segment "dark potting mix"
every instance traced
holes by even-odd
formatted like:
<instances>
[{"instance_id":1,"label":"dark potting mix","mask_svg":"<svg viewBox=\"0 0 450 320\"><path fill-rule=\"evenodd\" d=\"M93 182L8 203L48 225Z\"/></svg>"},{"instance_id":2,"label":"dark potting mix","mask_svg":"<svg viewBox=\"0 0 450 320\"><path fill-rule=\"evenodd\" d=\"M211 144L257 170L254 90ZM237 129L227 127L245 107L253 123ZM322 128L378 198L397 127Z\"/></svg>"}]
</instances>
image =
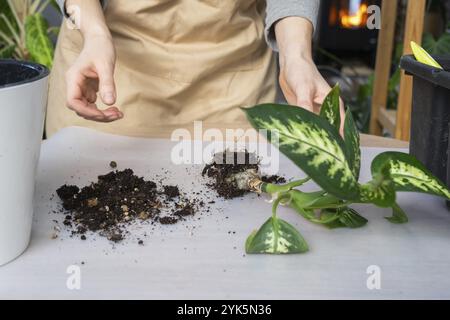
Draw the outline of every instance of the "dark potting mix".
<instances>
[{"instance_id":1,"label":"dark potting mix","mask_svg":"<svg viewBox=\"0 0 450 320\"><path fill-rule=\"evenodd\" d=\"M98 181L82 188L72 185L62 185L56 192L62 201L62 206L65 217L63 224L71 230L73 235L80 235L81 239L85 240L87 231L97 232L112 241L117 242L123 240L126 234L126 226L137 221L149 221L153 223L168 224L174 224L186 218L195 214L199 207L205 205L202 201L195 199L189 199L179 191L177 186L164 185L158 188L156 183L135 175L132 169L126 169L121 171L117 170L104 175L98 176Z\"/></svg>"},{"instance_id":2,"label":"dark potting mix","mask_svg":"<svg viewBox=\"0 0 450 320\"><path fill-rule=\"evenodd\" d=\"M71 231L72 236L79 236L82 240L86 240L88 232L94 232L114 242L119 242L128 236L127 226L145 221L154 224L174 224L190 218L202 209L209 211L204 199L199 198L198 193L190 195L181 192L177 185L162 185L135 175L132 169L124 170L115 170L103 175L98 176L97 181L81 188L74 185L64 185L58 188L56 192L62 202L61 212L65 215L63 225ZM259 174L259 162L255 160L255 155L247 152L223 152L215 155L212 162L204 167L201 175L209 177L207 187L216 191L218 196L227 199L241 197L250 191L237 187L234 176L248 172ZM276 183L284 183L285 179L278 176L262 176L261 181ZM109 167L116 169L118 164L112 160ZM143 244L141 239L138 244Z\"/></svg>"},{"instance_id":3,"label":"dark potting mix","mask_svg":"<svg viewBox=\"0 0 450 320\"><path fill-rule=\"evenodd\" d=\"M230 199L243 196L250 191L244 187L239 187L239 180L243 180L248 179L248 175L252 175L260 177L261 181L269 183L278 184L285 183L286 179L278 175L260 176L260 162L256 155L247 151L243 151L241 152L223 152L215 154L211 163L205 166L202 172L202 175L211 178L213 182L206 184L211 188L215 190L219 196L226 199Z\"/></svg>"}]
</instances>

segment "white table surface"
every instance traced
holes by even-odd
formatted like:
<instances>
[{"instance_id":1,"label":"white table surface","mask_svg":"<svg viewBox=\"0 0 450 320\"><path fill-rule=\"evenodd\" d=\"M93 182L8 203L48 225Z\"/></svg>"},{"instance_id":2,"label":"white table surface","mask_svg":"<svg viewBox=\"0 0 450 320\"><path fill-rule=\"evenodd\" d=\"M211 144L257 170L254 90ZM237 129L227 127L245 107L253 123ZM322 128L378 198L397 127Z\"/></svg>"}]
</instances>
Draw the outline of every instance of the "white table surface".
<instances>
[{"instance_id":1,"label":"white table surface","mask_svg":"<svg viewBox=\"0 0 450 320\"><path fill-rule=\"evenodd\" d=\"M62 221L63 215L50 212L58 206L58 197L50 197L61 184L68 183L83 185L95 180L97 175L108 172L111 159L117 161L120 169L131 167L139 175L154 179L166 169L170 171L164 182L180 184L185 191L197 190L208 193L200 174L201 166L178 166L170 163L170 153L173 143L169 141L114 136L80 128L67 128L43 143L37 180L36 205L31 243L26 252L16 260L0 268L0 298L37 298L78 299L82 298L231 299L245 299L362 298L367 299L394 298L450 298L450 214L446 209L443 201L431 196L415 194L401 194L397 200L410 217L410 223L403 225L392 225L382 218L391 211L370 206L354 206L370 221L366 227L355 230L346 229L328 230L307 222L287 208L280 209L280 215L299 229L310 245L310 252L300 255L279 256L259 255L244 255L244 242L250 232L261 225L270 216L270 204L253 195L229 201L220 200L212 206L212 213L202 215L200 219L189 219L177 225L157 226L153 231L150 224L134 228L136 236L148 233L144 246L139 246L133 238L113 246L103 237L89 236L87 241L69 237L69 233L63 230L57 240L51 240L55 219ZM66 272L70 265L80 266L81 275L81 290L69 290L65 284L69 276ZM367 289L367 267L377 265L381 271L381 290ZM370 160L383 149L363 148L362 180L368 180ZM284 156L281 160L281 173L287 177L299 177L299 170Z\"/></svg>"}]
</instances>

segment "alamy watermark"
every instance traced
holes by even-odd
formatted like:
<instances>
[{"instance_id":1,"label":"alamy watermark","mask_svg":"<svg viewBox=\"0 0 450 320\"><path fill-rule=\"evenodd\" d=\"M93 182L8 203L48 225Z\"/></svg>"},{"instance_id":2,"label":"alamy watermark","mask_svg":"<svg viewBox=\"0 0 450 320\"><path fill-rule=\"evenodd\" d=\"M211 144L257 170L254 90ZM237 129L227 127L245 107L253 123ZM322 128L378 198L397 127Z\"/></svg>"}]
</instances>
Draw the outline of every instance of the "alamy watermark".
<instances>
[{"instance_id":1,"label":"alamy watermark","mask_svg":"<svg viewBox=\"0 0 450 320\"><path fill-rule=\"evenodd\" d=\"M66 270L66 273L69 275L66 280L66 285L67 289L72 290L81 290L81 270L80 266L76 265L69 265Z\"/></svg>"},{"instance_id":2,"label":"alamy watermark","mask_svg":"<svg viewBox=\"0 0 450 320\"><path fill-rule=\"evenodd\" d=\"M381 288L381 268L377 265L371 265L367 267L366 272L369 276L367 278L366 283L367 289L372 290L380 290Z\"/></svg>"},{"instance_id":3,"label":"alamy watermark","mask_svg":"<svg viewBox=\"0 0 450 320\"><path fill-rule=\"evenodd\" d=\"M366 24L368 29L372 30L376 29L380 30L381 28L381 8L377 5L372 5L368 7L367 11L368 17L367 22Z\"/></svg>"},{"instance_id":4,"label":"alamy watermark","mask_svg":"<svg viewBox=\"0 0 450 320\"><path fill-rule=\"evenodd\" d=\"M221 130L217 128L213 128L203 129L203 123L195 120L193 132L182 128L173 131L171 137L171 141L176 142L171 151L171 163L178 165L189 165L196 164L200 165L210 163L215 154L227 151L240 153L236 160L234 157L225 157L225 164L259 164L260 168L266 172L273 174L279 172L279 165L280 153L277 147L279 143L278 135L276 131L270 131L270 137L271 143L267 142L269 132L266 130L242 129L229 129ZM245 158L244 151L255 155L256 157ZM220 159L213 158L217 163Z\"/></svg>"}]
</instances>

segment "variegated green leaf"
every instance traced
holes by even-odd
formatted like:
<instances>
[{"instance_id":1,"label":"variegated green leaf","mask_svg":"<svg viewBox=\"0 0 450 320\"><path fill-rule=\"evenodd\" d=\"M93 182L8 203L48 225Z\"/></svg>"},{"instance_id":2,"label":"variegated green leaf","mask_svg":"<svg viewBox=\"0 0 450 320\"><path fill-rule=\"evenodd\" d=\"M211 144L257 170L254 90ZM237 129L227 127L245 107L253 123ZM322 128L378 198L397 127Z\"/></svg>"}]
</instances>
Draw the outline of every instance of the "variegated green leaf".
<instances>
[{"instance_id":1,"label":"variegated green leaf","mask_svg":"<svg viewBox=\"0 0 450 320\"><path fill-rule=\"evenodd\" d=\"M320 211L320 220L322 221L318 222L323 226L330 229L344 228L346 227L339 219L339 214L337 210L338 209L324 209Z\"/></svg>"},{"instance_id":2,"label":"variegated green leaf","mask_svg":"<svg viewBox=\"0 0 450 320\"><path fill-rule=\"evenodd\" d=\"M396 191L416 192L426 193L435 195L450 199L450 193L449 189L414 157L405 153L397 152L386 152L378 155L373 161L371 167L372 175L380 171L380 169L389 164L389 170L390 176L394 183L394 187Z\"/></svg>"},{"instance_id":3,"label":"variegated green leaf","mask_svg":"<svg viewBox=\"0 0 450 320\"><path fill-rule=\"evenodd\" d=\"M343 207L335 209L325 209L321 210L320 217L321 223L328 228L332 229L339 228L358 228L362 227L367 224L368 220L363 217L355 210L351 208L347 207Z\"/></svg>"},{"instance_id":4,"label":"variegated green leaf","mask_svg":"<svg viewBox=\"0 0 450 320\"><path fill-rule=\"evenodd\" d=\"M245 244L245 249L248 254L249 250L249 249L253 242L253 240L258 231L259 230L254 230L247 238Z\"/></svg>"},{"instance_id":5,"label":"variegated green leaf","mask_svg":"<svg viewBox=\"0 0 450 320\"><path fill-rule=\"evenodd\" d=\"M268 138L275 145L279 147L280 151L288 157L321 187L325 191L342 199L357 199L359 195L359 186L348 163L344 142L336 128L329 124L326 120L315 114L299 107L273 104L263 104L248 109L244 109L251 124L257 129L268 129Z\"/></svg>"},{"instance_id":6,"label":"variegated green leaf","mask_svg":"<svg viewBox=\"0 0 450 320\"><path fill-rule=\"evenodd\" d=\"M276 217L270 217L258 231L254 231L248 238L246 242L246 252L249 254L259 254L263 253L274 254L280 254L303 253L309 250L307 243L297 230L293 226L282 220Z\"/></svg>"},{"instance_id":7,"label":"variegated green leaf","mask_svg":"<svg viewBox=\"0 0 450 320\"><path fill-rule=\"evenodd\" d=\"M318 209L312 209L305 205L305 204L292 198L289 204L291 208L292 208L299 214L304 218L314 223L319 224L331 229L346 227L339 220L338 213L336 209L322 209L321 213L318 217L315 212Z\"/></svg>"},{"instance_id":8,"label":"variegated green leaf","mask_svg":"<svg viewBox=\"0 0 450 320\"><path fill-rule=\"evenodd\" d=\"M386 217L387 220L392 223L396 224L400 224L407 223L408 221L408 217L401 207L396 203L392 206L393 213L391 217Z\"/></svg>"},{"instance_id":9,"label":"variegated green leaf","mask_svg":"<svg viewBox=\"0 0 450 320\"><path fill-rule=\"evenodd\" d=\"M381 171L373 172L373 180L361 186L360 194L361 196L360 201L367 203L373 203L378 206L383 207L391 207L395 203L396 195L393 181L390 176L389 163L387 163L384 167L379 169Z\"/></svg>"},{"instance_id":10,"label":"variegated green leaf","mask_svg":"<svg viewBox=\"0 0 450 320\"><path fill-rule=\"evenodd\" d=\"M325 207L331 203L337 203L339 199L331 195L329 195L323 191L312 192L308 193L293 189L289 191L290 199L291 202L296 203L299 207L304 208L310 208Z\"/></svg>"},{"instance_id":11,"label":"variegated green leaf","mask_svg":"<svg viewBox=\"0 0 450 320\"><path fill-rule=\"evenodd\" d=\"M341 124L340 109L340 89L339 84L336 84L334 88L332 89L324 100L321 106L320 112L320 116L327 120L330 124L339 129Z\"/></svg>"},{"instance_id":12,"label":"variegated green leaf","mask_svg":"<svg viewBox=\"0 0 450 320\"><path fill-rule=\"evenodd\" d=\"M297 190L292 190L289 192L290 196L290 200L289 205L306 219L314 223L320 224L330 228L342 228L340 227L357 228L366 224L367 220L358 214L355 210L348 207L332 208L327 208L327 206L337 206L342 204L342 200L321 191L310 193L304 193ZM314 210L325 208L320 211L320 216L316 216Z\"/></svg>"},{"instance_id":13,"label":"variegated green leaf","mask_svg":"<svg viewBox=\"0 0 450 320\"><path fill-rule=\"evenodd\" d=\"M344 123L344 138L348 157L351 168L356 180L359 180L361 161L360 136L355 122L354 121L353 116L349 108L346 112L346 117Z\"/></svg>"},{"instance_id":14,"label":"variegated green leaf","mask_svg":"<svg viewBox=\"0 0 450 320\"><path fill-rule=\"evenodd\" d=\"M30 54L33 61L37 62L46 66L50 68L52 66L54 49L51 41L47 33L48 24L44 17L41 14L37 13L27 17L25 25L26 35L26 47Z\"/></svg>"},{"instance_id":15,"label":"variegated green leaf","mask_svg":"<svg viewBox=\"0 0 450 320\"><path fill-rule=\"evenodd\" d=\"M321 196L314 201L308 204L307 208L312 209L319 209L326 208L333 205L337 205L343 202L342 201L342 200L333 195L326 193Z\"/></svg>"},{"instance_id":16,"label":"variegated green leaf","mask_svg":"<svg viewBox=\"0 0 450 320\"><path fill-rule=\"evenodd\" d=\"M355 210L351 208L348 207L338 208L339 216L339 221L347 227L350 228L359 228L364 226L367 224L368 220L362 216Z\"/></svg>"}]
</instances>

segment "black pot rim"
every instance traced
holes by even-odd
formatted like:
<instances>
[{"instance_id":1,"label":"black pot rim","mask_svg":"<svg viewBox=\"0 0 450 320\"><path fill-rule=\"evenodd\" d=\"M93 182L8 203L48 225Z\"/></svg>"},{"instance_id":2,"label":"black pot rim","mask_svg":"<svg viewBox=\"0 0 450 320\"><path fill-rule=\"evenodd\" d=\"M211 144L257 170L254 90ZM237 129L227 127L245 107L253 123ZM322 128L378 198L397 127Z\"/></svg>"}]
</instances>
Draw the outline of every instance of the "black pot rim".
<instances>
[{"instance_id":1,"label":"black pot rim","mask_svg":"<svg viewBox=\"0 0 450 320\"><path fill-rule=\"evenodd\" d=\"M0 65L16 65L31 69L37 71L37 75L27 79L21 81L0 85L0 89L15 87L21 85L30 83L35 82L44 78L48 76L50 72L48 68L40 64L32 62L26 61L22 61L11 59L0 59Z\"/></svg>"},{"instance_id":2,"label":"black pot rim","mask_svg":"<svg viewBox=\"0 0 450 320\"><path fill-rule=\"evenodd\" d=\"M450 56L442 56L432 55L442 66L444 70L440 69L418 62L413 55L406 55L401 58L400 63L400 67L406 71L406 74L411 75L415 77L419 77L433 84L443 88L450 89Z\"/></svg>"}]
</instances>

